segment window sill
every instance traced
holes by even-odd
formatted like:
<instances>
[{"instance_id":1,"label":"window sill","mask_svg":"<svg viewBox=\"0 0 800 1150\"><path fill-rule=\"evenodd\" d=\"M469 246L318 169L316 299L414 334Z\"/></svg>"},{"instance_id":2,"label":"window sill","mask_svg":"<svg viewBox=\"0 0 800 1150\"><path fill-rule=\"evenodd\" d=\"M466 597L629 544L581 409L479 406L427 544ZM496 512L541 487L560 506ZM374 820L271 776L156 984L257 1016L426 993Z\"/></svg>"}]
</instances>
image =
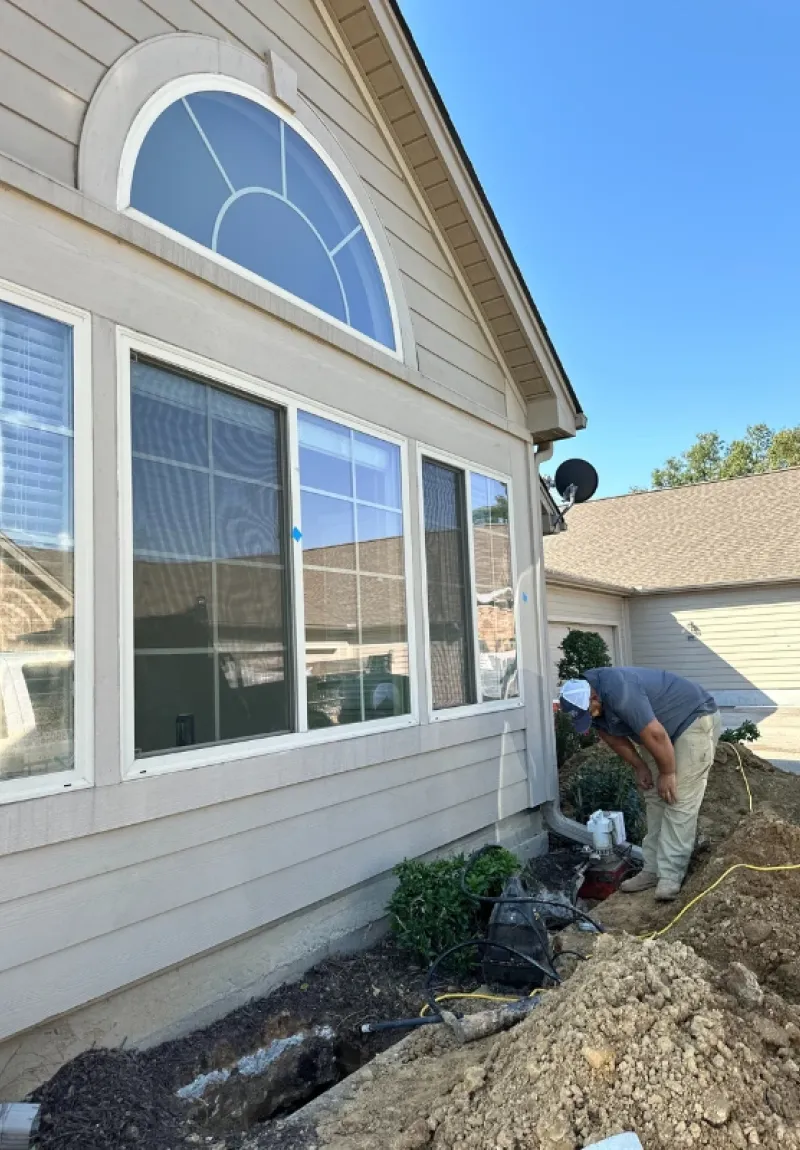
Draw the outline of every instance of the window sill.
<instances>
[{"instance_id":1,"label":"window sill","mask_svg":"<svg viewBox=\"0 0 800 1150\"><path fill-rule=\"evenodd\" d=\"M288 751L327 745L331 743L403 730L420 725L416 716L406 715L394 720L379 720L337 728L328 728L224 744L162 754L136 760L123 770L123 781L132 781L222 764L233 764L241 761Z\"/></svg>"},{"instance_id":2,"label":"window sill","mask_svg":"<svg viewBox=\"0 0 800 1150\"><path fill-rule=\"evenodd\" d=\"M75 777L75 772L59 772L34 778L14 779L0 782L0 805L56 795L71 793L76 791L90 789L93 785L92 781L84 777Z\"/></svg>"},{"instance_id":3,"label":"window sill","mask_svg":"<svg viewBox=\"0 0 800 1150\"><path fill-rule=\"evenodd\" d=\"M520 710L524 708L524 703L520 698L511 700L502 700L459 707L441 711L431 711L430 716L430 722L436 723L491 714L499 712Z\"/></svg>"}]
</instances>

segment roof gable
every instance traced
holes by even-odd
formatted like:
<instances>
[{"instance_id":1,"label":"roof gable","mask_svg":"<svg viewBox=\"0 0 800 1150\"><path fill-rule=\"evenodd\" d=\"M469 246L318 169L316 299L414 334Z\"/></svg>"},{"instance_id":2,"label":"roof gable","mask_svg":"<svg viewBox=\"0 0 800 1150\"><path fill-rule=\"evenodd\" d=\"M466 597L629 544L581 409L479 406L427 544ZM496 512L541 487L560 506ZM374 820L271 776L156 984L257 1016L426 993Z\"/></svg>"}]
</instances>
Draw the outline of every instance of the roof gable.
<instances>
[{"instance_id":1,"label":"roof gable","mask_svg":"<svg viewBox=\"0 0 800 1150\"><path fill-rule=\"evenodd\" d=\"M399 7L396 0L317 0L326 10L392 132L405 164L423 193L428 212L439 228L498 348L506 368L527 405L528 425L537 443L573 435L587 423L578 400L523 277Z\"/></svg>"}]
</instances>

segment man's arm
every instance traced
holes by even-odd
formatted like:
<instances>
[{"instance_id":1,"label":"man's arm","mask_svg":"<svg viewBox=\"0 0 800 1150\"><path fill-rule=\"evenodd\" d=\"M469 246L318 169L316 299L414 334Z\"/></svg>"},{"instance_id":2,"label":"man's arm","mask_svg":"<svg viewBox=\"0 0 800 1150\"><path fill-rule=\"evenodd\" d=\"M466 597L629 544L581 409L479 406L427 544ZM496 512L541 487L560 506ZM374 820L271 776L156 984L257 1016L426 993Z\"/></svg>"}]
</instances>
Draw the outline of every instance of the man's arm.
<instances>
[{"instance_id":1,"label":"man's arm","mask_svg":"<svg viewBox=\"0 0 800 1150\"><path fill-rule=\"evenodd\" d=\"M633 743L626 737L612 735L601 729L597 729L598 735L613 751L633 768L636 775L638 785L643 789L648 790L653 787L653 779L650 769L638 753Z\"/></svg>"},{"instance_id":2,"label":"man's arm","mask_svg":"<svg viewBox=\"0 0 800 1150\"><path fill-rule=\"evenodd\" d=\"M673 744L667 732L661 723L654 717L640 732L640 737L643 745L655 759L659 772L658 790L662 799L671 804L675 802L677 797L676 764Z\"/></svg>"}]
</instances>

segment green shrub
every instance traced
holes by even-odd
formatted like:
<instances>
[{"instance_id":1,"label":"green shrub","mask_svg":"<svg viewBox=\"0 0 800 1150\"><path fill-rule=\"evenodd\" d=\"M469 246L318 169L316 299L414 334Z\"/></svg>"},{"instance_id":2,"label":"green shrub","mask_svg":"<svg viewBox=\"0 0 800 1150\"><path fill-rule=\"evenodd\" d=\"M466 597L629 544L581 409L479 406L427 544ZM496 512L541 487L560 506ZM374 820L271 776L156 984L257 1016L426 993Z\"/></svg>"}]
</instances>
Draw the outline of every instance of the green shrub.
<instances>
[{"instance_id":1,"label":"green shrub","mask_svg":"<svg viewBox=\"0 0 800 1150\"><path fill-rule=\"evenodd\" d=\"M597 632L574 629L568 632L560 647L563 654L558 667L558 675L561 682L575 678L582 678L586 670L598 667L608 667L612 665L608 646Z\"/></svg>"},{"instance_id":2,"label":"green shrub","mask_svg":"<svg viewBox=\"0 0 800 1150\"><path fill-rule=\"evenodd\" d=\"M740 726L733 728L729 728L723 731L720 737L721 741L733 743L738 742L752 742L760 739L760 733L756 724L749 720L745 720Z\"/></svg>"},{"instance_id":3,"label":"green shrub","mask_svg":"<svg viewBox=\"0 0 800 1150\"><path fill-rule=\"evenodd\" d=\"M554 716L556 743L557 764L559 768L570 758L581 749L581 739L568 716L564 712L557 710Z\"/></svg>"},{"instance_id":4,"label":"green shrub","mask_svg":"<svg viewBox=\"0 0 800 1150\"><path fill-rule=\"evenodd\" d=\"M398 884L388 906L392 930L400 946L414 959L425 965L429 964L444 951L475 936L480 930L482 919L482 907L462 890L461 877L467 862L463 854L452 858L426 862L406 860L394 869ZM471 868L466 885L474 894L498 897L506 880L520 869L520 862L510 851L499 849L490 851L479 858ZM468 970L475 961L475 952L467 950L453 957L452 968L461 972Z\"/></svg>"},{"instance_id":5,"label":"green shrub","mask_svg":"<svg viewBox=\"0 0 800 1150\"><path fill-rule=\"evenodd\" d=\"M587 760L566 783L564 794L578 821L585 823L595 810L620 810L624 816L628 841L639 844L646 833L646 821L644 803L636 784L633 772L624 762L616 757L605 756Z\"/></svg>"}]
</instances>

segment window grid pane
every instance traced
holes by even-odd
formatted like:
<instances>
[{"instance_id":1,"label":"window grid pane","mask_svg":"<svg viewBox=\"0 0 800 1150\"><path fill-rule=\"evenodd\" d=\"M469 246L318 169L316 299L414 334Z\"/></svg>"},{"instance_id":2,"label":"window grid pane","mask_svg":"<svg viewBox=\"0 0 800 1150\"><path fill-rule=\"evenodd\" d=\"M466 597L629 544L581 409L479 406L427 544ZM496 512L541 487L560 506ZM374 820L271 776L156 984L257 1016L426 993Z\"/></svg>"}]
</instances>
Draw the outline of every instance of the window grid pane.
<instances>
[{"instance_id":1,"label":"window grid pane","mask_svg":"<svg viewBox=\"0 0 800 1150\"><path fill-rule=\"evenodd\" d=\"M400 453L398 446L300 411L298 415L306 637L306 662L309 728L344 725L410 712L409 668Z\"/></svg>"},{"instance_id":2,"label":"window grid pane","mask_svg":"<svg viewBox=\"0 0 800 1150\"><path fill-rule=\"evenodd\" d=\"M132 393L135 693L136 754L143 755L191 745L225 742L288 731L292 725L283 468L283 420L276 409L134 358L131 367ZM179 432L191 434L190 444Z\"/></svg>"},{"instance_id":3,"label":"window grid pane","mask_svg":"<svg viewBox=\"0 0 800 1150\"><path fill-rule=\"evenodd\" d=\"M320 155L291 125L260 104L230 92L200 91L175 100L152 124L137 155L131 186L131 207L394 351L396 347L393 319L386 285L370 241L348 194Z\"/></svg>"},{"instance_id":4,"label":"window grid pane","mask_svg":"<svg viewBox=\"0 0 800 1150\"><path fill-rule=\"evenodd\" d=\"M74 615L73 334L70 326L0 301L0 781L74 770Z\"/></svg>"},{"instance_id":5,"label":"window grid pane","mask_svg":"<svg viewBox=\"0 0 800 1150\"><path fill-rule=\"evenodd\" d=\"M466 519L464 473L425 458L422 466L430 665L433 710L441 710L475 703L474 647L469 584L469 559Z\"/></svg>"},{"instance_id":6,"label":"window grid pane","mask_svg":"<svg viewBox=\"0 0 800 1150\"><path fill-rule=\"evenodd\" d=\"M471 488L473 545L475 574L475 595L479 652L479 673L481 700L485 702L519 697L515 612L508 491L507 484L479 474L471 474Z\"/></svg>"}]
</instances>

